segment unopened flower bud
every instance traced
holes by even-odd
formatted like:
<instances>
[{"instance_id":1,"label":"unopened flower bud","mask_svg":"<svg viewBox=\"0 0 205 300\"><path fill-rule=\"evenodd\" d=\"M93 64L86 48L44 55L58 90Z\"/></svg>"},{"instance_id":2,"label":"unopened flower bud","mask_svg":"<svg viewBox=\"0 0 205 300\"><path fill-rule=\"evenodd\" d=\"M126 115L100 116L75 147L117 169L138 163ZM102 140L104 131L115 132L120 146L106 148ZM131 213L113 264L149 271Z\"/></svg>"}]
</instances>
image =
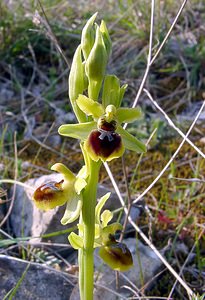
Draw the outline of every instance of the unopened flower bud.
<instances>
[{"instance_id":1,"label":"unopened flower bud","mask_svg":"<svg viewBox=\"0 0 205 300\"><path fill-rule=\"evenodd\" d=\"M69 97L74 111L77 117L80 121L84 121L85 120L85 116L83 113L78 107L76 103L76 99L78 98L79 94L82 94L84 90L85 84L85 67L82 61L82 59L81 46L79 45L75 52L69 76Z\"/></svg>"},{"instance_id":2,"label":"unopened flower bud","mask_svg":"<svg viewBox=\"0 0 205 300\"><path fill-rule=\"evenodd\" d=\"M86 61L88 57L94 44L95 38L95 28L94 30L93 24L96 18L97 14L96 12L87 22L82 31L81 43L83 54Z\"/></svg>"},{"instance_id":3,"label":"unopened flower bud","mask_svg":"<svg viewBox=\"0 0 205 300\"><path fill-rule=\"evenodd\" d=\"M100 91L106 68L107 64L107 60L108 58L107 53L103 39L102 34L98 25L96 25L96 33L95 42L87 60L85 68L86 74L88 78L89 83L88 88L88 94L91 99L96 100L97 100Z\"/></svg>"},{"instance_id":4,"label":"unopened flower bud","mask_svg":"<svg viewBox=\"0 0 205 300\"><path fill-rule=\"evenodd\" d=\"M110 56L112 48L112 43L110 38L109 33L107 29L106 23L102 20L100 27L100 30L102 34L104 42L107 52L108 57Z\"/></svg>"}]
</instances>

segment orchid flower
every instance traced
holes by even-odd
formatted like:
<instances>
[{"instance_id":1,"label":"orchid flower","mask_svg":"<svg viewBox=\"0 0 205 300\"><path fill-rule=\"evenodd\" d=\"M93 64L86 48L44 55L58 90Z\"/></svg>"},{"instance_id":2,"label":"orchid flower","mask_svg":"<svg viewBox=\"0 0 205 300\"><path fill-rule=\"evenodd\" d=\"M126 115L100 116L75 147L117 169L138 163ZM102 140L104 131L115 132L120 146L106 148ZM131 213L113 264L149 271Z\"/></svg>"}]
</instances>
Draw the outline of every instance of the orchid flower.
<instances>
[{"instance_id":1,"label":"orchid flower","mask_svg":"<svg viewBox=\"0 0 205 300\"><path fill-rule=\"evenodd\" d=\"M102 208L108 199L111 193L108 193L101 197L95 209L95 231L94 248L99 247L99 255L104 262L111 268L118 271L126 271L132 267L133 263L132 256L129 250L126 245L126 244L116 241L114 235L117 231L122 230L122 225L117 222L107 225L113 219L113 213L109 210L105 210L101 213ZM72 232L68 238L70 243L74 249L83 249L84 243L83 244L84 238L84 228L83 224L78 224L79 234Z\"/></svg>"},{"instance_id":2,"label":"orchid flower","mask_svg":"<svg viewBox=\"0 0 205 300\"><path fill-rule=\"evenodd\" d=\"M119 108L112 104L110 104L105 107L101 104L83 95L80 94L76 102L78 106L88 117L92 116L92 121L83 123L61 125L59 129L59 134L79 139L84 143L84 150L88 153L92 160L97 161L100 159L103 161L110 161L115 158L121 157L126 149L132 150L139 153L147 151L145 145L132 135L127 132L121 125L123 123L129 123L134 121L141 116L141 112L139 108Z\"/></svg>"},{"instance_id":3,"label":"orchid flower","mask_svg":"<svg viewBox=\"0 0 205 300\"><path fill-rule=\"evenodd\" d=\"M63 217L60 222L65 225L74 221L78 218L81 211L82 205L82 196L81 192L85 187L87 183L85 179L87 175L85 170L85 166L80 170L77 176L76 176L64 165L60 163L55 163L50 169L56 171L63 175L63 179L59 182L49 182L37 188L33 195L33 199L36 205L39 209L46 210L52 209L58 206L61 206L67 203L66 209Z\"/></svg>"}]
</instances>

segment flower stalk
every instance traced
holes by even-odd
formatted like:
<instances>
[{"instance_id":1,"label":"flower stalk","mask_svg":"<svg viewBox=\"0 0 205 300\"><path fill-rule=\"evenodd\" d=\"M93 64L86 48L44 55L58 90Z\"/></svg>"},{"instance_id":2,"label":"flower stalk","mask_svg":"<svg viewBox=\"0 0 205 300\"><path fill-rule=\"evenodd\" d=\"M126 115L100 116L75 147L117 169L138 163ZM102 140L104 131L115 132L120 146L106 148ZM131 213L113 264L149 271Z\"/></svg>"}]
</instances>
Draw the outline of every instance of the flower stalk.
<instances>
[{"instance_id":1,"label":"flower stalk","mask_svg":"<svg viewBox=\"0 0 205 300\"><path fill-rule=\"evenodd\" d=\"M101 162L95 162L89 159L90 171L90 175L88 179L86 188L83 195L82 219L84 226L84 246L82 255L83 271L83 287L84 291L83 293L84 297L83 300L87 300L92 299L93 295L93 289L94 267L94 258L93 253L94 249L95 229L95 211L97 195L97 189L98 183L99 173ZM80 264L78 268L81 268Z\"/></svg>"},{"instance_id":2,"label":"flower stalk","mask_svg":"<svg viewBox=\"0 0 205 300\"><path fill-rule=\"evenodd\" d=\"M122 229L122 225L118 223L109 223L114 215L108 210L101 211L110 194L106 194L97 202L97 191L100 169L102 162L109 161L121 157L126 149L140 153L145 152L146 148L144 144L124 129L121 123L129 123L138 119L142 114L140 108L126 108L120 107L127 85L120 86L120 80L114 75L106 74L106 69L111 49L111 41L104 20L99 27L95 22L97 12L88 21L82 31L81 44L76 48L69 76L69 98L78 122L77 124L64 124L60 126L58 131L60 135L79 139L85 164L76 175L61 163L56 163L51 169L62 174L63 179L59 182L50 182L38 188L33 195L33 199L39 209L45 210L66 204L65 212L61 222L63 226L79 219L78 224L78 234L73 232L69 235L68 239L72 247L78 251L80 300L92 300L94 287L94 249L99 247L99 255L105 263L109 265L113 270L122 271L127 271L133 264L131 253L124 243L118 242L115 238L115 232ZM102 99L98 96L102 94Z\"/></svg>"}]
</instances>

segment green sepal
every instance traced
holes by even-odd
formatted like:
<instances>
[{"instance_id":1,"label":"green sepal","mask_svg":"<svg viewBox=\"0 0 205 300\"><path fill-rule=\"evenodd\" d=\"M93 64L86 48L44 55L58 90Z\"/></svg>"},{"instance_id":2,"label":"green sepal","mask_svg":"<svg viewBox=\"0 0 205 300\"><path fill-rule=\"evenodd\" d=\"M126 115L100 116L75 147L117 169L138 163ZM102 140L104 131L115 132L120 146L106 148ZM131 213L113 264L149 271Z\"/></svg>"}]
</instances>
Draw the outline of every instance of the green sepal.
<instances>
[{"instance_id":1,"label":"green sepal","mask_svg":"<svg viewBox=\"0 0 205 300\"><path fill-rule=\"evenodd\" d=\"M102 209L106 202L109 198L111 194L109 191L108 193L107 193L99 199L99 201L96 206L95 211L95 223L100 224L100 214Z\"/></svg>"},{"instance_id":2,"label":"green sepal","mask_svg":"<svg viewBox=\"0 0 205 300\"><path fill-rule=\"evenodd\" d=\"M78 120L82 122L86 120L86 116L85 115L78 107L75 101L77 99L78 95L83 93L85 85L84 79L85 75L85 68L82 62L81 46L79 45L75 52L72 63L68 81L69 83L69 97L74 111Z\"/></svg>"},{"instance_id":3,"label":"green sepal","mask_svg":"<svg viewBox=\"0 0 205 300\"><path fill-rule=\"evenodd\" d=\"M118 78L114 75L106 75L105 78L103 87L102 100L103 107L105 108L109 105L111 104L118 108L119 99L120 95L120 83Z\"/></svg>"},{"instance_id":4,"label":"green sepal","mask_svg":"<svg viewBox=\"0 0 205 300\"><path fill-rule=\"evenodd\" d=\"M62 174L65 179L66 180L70 181L74 181L75 180L75 176L64 164L60 163L58 163L54 164L51 168L51 170L55 171Z\"/></svg>"},{"instance_id":5,"label":"green sepal","mask_svg":"<svg viewBox=\"0 0 205 300\"><path fill-rule=\"evenodd\" d=\"M92 121L92 122L81 123L77 124L65 124L60 126L58 130L58 133L61 135L70 137L82 140L83 141L85 141L92 130L97 128L96 122Z\"/></svg>"},{"instance_id":6,"label":"green sepal","mask_svg":"<svg viewBox=\"0 0 205 300\"><path fill-rule=\"evenodd\" d=\"M64 225L74 222L79 216L82 208L82 195L77 195L79 194L75 193L75 190L74 190L72 195L69 196L69 200L68 200L65 212L61 220L61 224Z\"/></svg>"},{"instance_id":7,"label":"green sepal","mask_svg":"<svg viewBox=\"0 0 205 300\"><path fill-rule=\"evenodd\" d=\"M116 117L119 123L129 123L134 121L138 119L142 116L142 112L140 108L138 107L136 108L118 108L116 113Z\"/></svg>"},{"instance_id":8,"label":"green sepal","mask_svg":"<svg viewBox=\"0 0 205 300\"><path fill-rule=\"evenodd\" d=\"M84 248L83 247L83 238L76 234L77 233L71 232L69 236L68 235L68 239L72 247L77 250L80 249Z\"/></svg>"},{"instance_id":9,"label":"green sepal","mask_svg":"<svg viewBox=\"0 0 205 300\"><path fill-rule=\"evenodd\" d=\"M103 21L105 20L102 20L100 26L100 30L102 34L104 42L107 52L108 57L110 56L112 48L112 44L108 30L105 22Z\"/></svg>"},{"instance_id":10,"label":"green sepal","mask_svg":"<svg viewBox=\"0 0 205 300\"><path fill-rule=\"evenodd\" d=\"M88 57L94 44L95 38L95 30L93 26L95 20L97 15L97 11L86 23L82 31L81 41L82 49L85 60L87 60Z\"/></svg>"},{"instance_id":11,"label":"green sepal","mask_svg":"<svg viewBox=\"0 0 205 300\"><path fill-rule=\"evenodd\" d=\"M142 153L146 152L146 148L145 144L138 140L137 138L130 134L119 125L117 128L116 132L120 134L124 145L126 149L134 151L138 153Z\"/></svg>"},{"instance_id":12,"label":"green sepal","mask_svg":"<svg viewBox=\"0 0 205 300\"><path fill-rule=\"evenodd\" d=\"M79 95L78 99L76 100L77 104L82 111L88 116L90 116L92 115L94 119L96 119L102 116L104 112L102 105L95 101L83 95Z\"/></svg>"}]
</instances>

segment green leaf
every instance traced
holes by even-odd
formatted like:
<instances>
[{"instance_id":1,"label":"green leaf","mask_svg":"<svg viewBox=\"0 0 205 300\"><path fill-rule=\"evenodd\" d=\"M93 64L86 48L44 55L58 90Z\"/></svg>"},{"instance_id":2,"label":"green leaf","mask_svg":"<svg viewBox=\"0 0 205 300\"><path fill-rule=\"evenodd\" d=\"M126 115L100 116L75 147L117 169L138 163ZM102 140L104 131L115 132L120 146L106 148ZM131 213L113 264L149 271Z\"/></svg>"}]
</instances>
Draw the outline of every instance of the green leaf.
<instances>
[{"instance_id":1,"label":"green leaf","mask_svg":"<svg viewBox=\"0 0 205 300\"><path fill-rule=\"evenodd\" d=\"M102 208L103 207L110 196L112 194L109 192L107 193L99 199L99 201L96 206L95 211L95 222L99 224L100 224L100 215Z\"/></svg>"},{"instance_id":2,"label":"green leaf","mask_svg":"<svg viewBox=\"0 0 205 300\"><path fill-rule=\"evenodd\" d=\"M82 140L83 141L85 141L92 130L97 128L96 122L92 121L92 122L81 123L75 124L69 124L61 125L58 130L59 134L61 135L70 137Z\"/></svg>"},{"instance_id":3,"label":"green leaf","mask_svg":"<svg viewBox=\"0 0 205 300\"><path fill-rule=\"evenodd\" d=\"M84 248L83 247L83 238L77 235L76 233L72 232L68 237L68 239L72 247L77 250L80 249Z\"/></svg>"},{"instance_id":4,"label":"green leaf","mask_svg":"<svg viewBox=\"0 0 205 300\"><path fill-rule=\"evenodd\" d=\"M73 193L73 195L69 196L70 199L68 200L65 212L63 217L61 220L61 224L63 225L67 225L65 224L71 223L76 220L79 216L82 208L82 197L81 195L77 195L74 191Z\"/></svg>"},{"instance_id":5,"label":"green leaf","mask_svg":"<svg viewBox=\"0 0 205 300\"><path fill-rule=\"evenodd\" d=\"M142 116L142 112L140 108L139 107L137 108L118 108L117 111L116 115L117 119L121 125L122 122L123 123L129 123L134 121L138 119Z\"/></svg>"},{"instance_id":6,"label":"green leaf","mask_svg":"<svg viewBox=\"0 0 205 300\"><path fill-rule=\"evenodd\" d=\"M93 119L98 119L100 117L104 114L104 110L102 106L102 105L95 101L83 95L79 95L78 99L77 100L77 104L79 107L85 114L89 116L91 115L95 118Z\"/></svg>"},{"instance_id":7,"label":"green leaf","mask_svg":"<svg viewBox=\"0 0 205 300\"><path fill-rule=\"evenodd\" d=\"M120 134L123 141L123 143L126 149L134 151L139 153L143 153L146 152L146 148L145 144L138 140L137 138L130 134L120 126L118 126L116 132Z\"/></svg>"}]
</instances>

